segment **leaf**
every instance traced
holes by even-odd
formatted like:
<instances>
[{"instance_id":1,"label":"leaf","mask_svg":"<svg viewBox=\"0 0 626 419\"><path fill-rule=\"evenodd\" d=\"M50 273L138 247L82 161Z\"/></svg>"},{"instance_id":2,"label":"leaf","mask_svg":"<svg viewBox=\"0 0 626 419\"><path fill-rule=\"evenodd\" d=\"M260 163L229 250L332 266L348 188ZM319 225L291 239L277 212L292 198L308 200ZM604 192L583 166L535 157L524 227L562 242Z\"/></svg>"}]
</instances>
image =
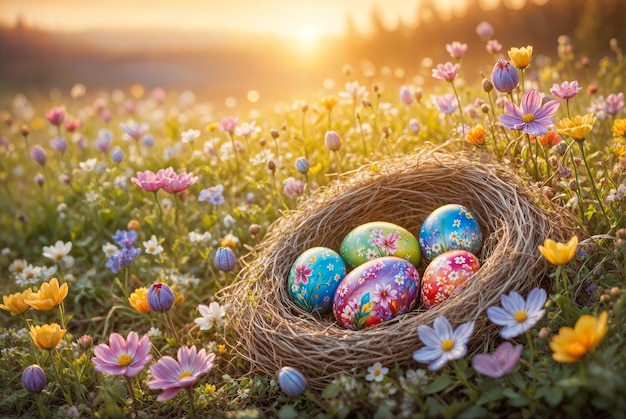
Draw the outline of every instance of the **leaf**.
<instances>
[{"instance_id":1,"label":"leaf","mask_svg":"<svg viewBox=\"0 0 626 419\"><path fill-rule=\"evenodd\" d=\"M508 376L508 378L509 382L516 387L522 390L526 389L526 383L522 376L518 373L513 373Z\"/></svg>"},{"instance_id":2,"label":"leaf","mask_svg":"<svg viewBox=\"0 0 626 419\"><path fill-rule=\"evenodd\" d=\"M559 405L563 398L563 392L560 387L555 387L546 392L544 396L544 398L548 404L552 407L557 407L555 406Z\"/></svg>"},{"instance_id":3,"label":"leaf","mask_svg":"<svg viewBox=\"0 0 626 419\"><path fill-rule=\"evenodd\" d=\"M497 387L493 387L483 392L475 404L480 405L501 399L503 397L503 393L501 388Z\"/></svg>"},{"instance_id":4,"label":"leaf","mask_svg":"<svg viewBox=\"0 0 626 419\"><path fill-rule=\"evenodd\" d=\"M390 407L385 403L384 403L379 406L373 419L382 419L390 417L392 417L392 412Z\"/></svg>"},{"instance_id":5,"label":"leaf","mask_svg":"<svg viewBox=\"0 0 626 419\"><path fill-rule=\"evenodd\" d=\"M467 401L463 402L461 402L455 403L446 407L443 411L442 414L445 419L451 418L455 418L457 417L459 412L472 405L471 404L471 403Z\"/></svg>"},{"instance_id":6,"label":"leaf","mask_svg":"<svg viewBox=\"0 0 626 419\"><path fill-rule=\"evenodd\" d=\"M426 404L428 411L428 416L436 416L440 414L443 409L443 407L439 402L438 400L433 397L428 397L426 400Z\"/></svg>"},{"instance_id":7,"label":"leaf","mask_svg":"<svg viewBox=\"0 0 626 419\"><path fill-rule=\"evenodd\" d=\"M484 407L478 406L472 406L460 413L457 417L460 419L465 419L484 418L489 416L487 411Z\"/></svg>"},{"instance_id":8,"label":"leaf","mask_svg":"<svg viewBox=\"0 0 626 419\"><path fill-rule=\"evenodd\" d=\"M332 383L325 387L321 395L322 399L328 399L335 398L340 394L341 390L340 386L338 384Z\"/></svg>"},{"instance_id":9,"label":"leaf","mask_svg":"<svg viewBox=\"0 0 626 419\"><path fill-rule=\"evenodd\" d=\"M503 395L510 399L517 399L521 398L521 395L516 392L513 389L509 388L505 388L502 392Z\"/></svg>"},{"instance_id":10,"label":"leaf","mask_svg":"<svg viewBox=\"0 0 626 419\"><path fill-rule=\"evenodd\" d=\"M294 407L290 405L286 405L282 406L278 413L278 417L281 419L294 419L298 417L298 413Z\"/></svg>"},{"instance_id":11,"label":"leaf","mask_svg":"<svg viewBox=\"0 0 626 419\"><path fill-rule=\"evenodd\" d=\"M438 377L425 388L424 394L431 394L436 393L448 387L452 382L451 377L443 375Z\"/></svg>"}]
</instances>

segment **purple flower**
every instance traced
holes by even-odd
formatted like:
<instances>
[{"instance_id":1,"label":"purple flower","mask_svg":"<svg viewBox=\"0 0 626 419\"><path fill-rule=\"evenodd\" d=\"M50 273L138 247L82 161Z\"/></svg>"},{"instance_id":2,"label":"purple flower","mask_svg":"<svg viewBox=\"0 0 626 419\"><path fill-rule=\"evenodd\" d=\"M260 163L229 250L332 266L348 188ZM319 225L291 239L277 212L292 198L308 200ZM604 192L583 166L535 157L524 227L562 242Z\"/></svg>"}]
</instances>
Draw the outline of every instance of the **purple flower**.
<instances>
[{"instance_id":1,"label":"purple flower","mask_svg":"<svg viewBox=\"0 0 626 419\"><path fill-rule=\"evenodd\" d=\"M494 354L489 354L485 353L476 355L472 358L472 367L479 373L494 378L499 378L509 374L518 363L523 349L522 345L517 345L514 347L510 342L504 342L496 349Z\"/></svg>"},{"instance_id":2,"label":"purple flower","mask_svg":"<svg viewBox=\"0 0 626 419\"><path fill-rule=\"evenodd\" d=\"M307 385L306 379L300 371L294 368L290 367L283 367L278 371L278 376L279 386L287 396L292 397L296 397L303 393L306 389Z\"/></svg>"},{"instance_id":3,"label":"purple flower","mask_svg":"<svg viewBox=\"0 0 626 419\"><path fill-rule=\"evenodd\" d=\"M137 256L141 253L141 249L130 247L132 248L125 248L110 255L108 260L105 265L108 268L114 273L118 273L123 267L130 265Z\"/></svg>"},{"instance_id":4,"label":"purple flower","mask_svg":"<svg viewBox=\"0 0 626 419\"><path fill-rule=\"evenodd\" d=\"M468 47L467 44L458 42L459 41L455 41L450 44L446 44L446 49L452 58L458 59L462 58L467 51Z\"/></svg>"},{"instance_id":5,"label":"purple flower","mask_svg":"<svg viewBox=\"0 0 626 419\"><path fill-rule=\"evenodd\" d=\"M492 83L497 90L503 93L509 93L515 89L519 83L519 77L516 70L509 62L499 58L492 71Z\"/></svg>"},{"instance_id":6,"label":"purple flower","mask_svg":"<svg viewBox=\"0 0 626 419\"><path fill-rule=\"evenodd\" d=\"M236 262L236 258L235 254L231 248L227 247L218 247L214 259L214 264L216 268L224 272L228 272L233 270L235 266Z\"/></svg>"},{"instance_id":7,"label":"purple flower","mask_svg":"<svg viewBox=\"0 0 626 419\"><path fill-rule=\"evenodd\" d=\"M47 160L47 155L44 149L38 145L35 145L31 150L31 156L34 161L39 164L43 166L44 166Z\"/></svg>"},{"instance_id":8,"label":"purple flower","mask_svg":"<svg viewBox=\"0 0 626 419\"><path fill-rule=\"evenodd\" d=\"M117 230L114 236L112 237L115 243L122 247L129 248L134 246L137 240L137 232L134 230Z\"/></svg>"},{"instance_id":9,"label":"purple flower","mask_svg":"<svg viewBox=\"0 0 626 419\"><path fill-rule=\"evenodd\" d=\"M154 146L156 141L152 135L148 133L149 134L144 135L140 140L143 145L147 147L152 147Z\"/></svg>"},{"instance_id":10,"label":"purple flower","mask_svg":"<svg viewBox=\"0 0 626 419\"><path fill-rule=\"evenodd\" d=\"M449 361L456 360L463 357L467 352L467 343L473 332L474 328L474 322L470 321L463 324L454 330L445 316L438 316L434 322L434 328L429 326L423 325L418 326L418 334L420 339L425 346L414 353L413 357L417 362L428 363L428 369L432 371L440 369Z\"/></svg>"},{"instance_id":11,"label":"purple flower","mask_svg":"<svg viewBox=\"0 0 626 419\"><path fill-rule=\"evenodd\" d=\"M95 370L110 375L123 375L127 377L135 377L153 357L150 353L152 347L148 335L144 335L140 340L137 333L133 331L128 334L126 341L119 333L112 333L109 338L109 345L105 344L100 344L94 347L94 356L92 360Z\"/></svg>"},{"instance_id":12,"label":"purple flower","mask_svg":"<svg viewBox=\"0 0 626 419\"><path fill-rule=\"evenodd\" d=\"M27 391L35 393L43 390L47 383L47 379L44 371L38 364L34 364L27 367L23 372L21 377L21 381L23 386Z\"/></svg>"},{"instance_id":13,"label":"purple flower","mask_svg":"<svg viewBox=\"0 0 626 419\"><path fill-rule=\"evenodd\" d=\"M101 153L105 153L109 151L113 137L112 131L105 129L100 129L98 133L98 137L95 142L96 146Z\"/></svg>"},{"instance_id":14,"label":"purple flower","mask_svg":"<svg viewBox=\"0 0 626 419\"><path fill-rule=\"evenodd\" d=\"M220 130L228 132L232 134L237 126L238 121L237 117L228 116L230 117L225 117L220 120Z\"/></svg>"},{"instance_id":15,"label":"purple flower","mask_svg":"<svg viewBox=\"0 0 626 419\"><path fill-rule=\"evenodd\" d=\"M488 41L486 45L486 49L489 53L494 54L496 54L500 52L502 48L502 46L497 40L493 39Z\"/></svg>"},{"instance_id":16,"label":"purple flower","mask_svg":"<svg viewBox=\"0 0 626 419\"><path fill-rule=\"evenodd\" d=\"M554 96L561 99L568 100L574 97L577 93L581 91L582 88L579 87L577 81L571 81L573 82L564 81L561 85L554 83L550 91Z\"/></svg>"},{"instance_id":17,"label":"purple flower","mask_svg":"<svg viewBox=\"0 0 626 419\"><path fill-rule=\"evenodd\" d=\"M432 99L435 104L436 104L439 111L445 114L450 114L454 112L458 107L458 103L453 93L446 93L441 96L433 96Z\"/></svg>"},{"instance_id":18,"label":"purple flower","mask_svg":"<svg viewBox=\"0 0 626 419\"><path fill-rule=\"evenodd\" d=\"M528 134L536 137L548 132L548 127L554 123L552 118L556 113L559 107L559 102L554 100L546 102L543 106L540 92L529 90L524 93L521 102L521 108L509 101L505 103L505 113L498 117L506 129L520 130Z\"/></svg>"},{"instance_id":19,"label":"purple flower","mask_svg":"<svg viewBox=\"0 0 626 419\"><path fill-rule=\"evenodd\" d=\"M476 28L476 32L482 39L487 40L491 39L493 36L495 32L493 26L489 23L485 21L483 21L478 24Z\"/></svg>"},{"instance_id":20,"label":"purple flower","mask_svg":"<svg viewBox=\"0 0 626 419\"><path fill-rule=\"evenodd\" d=\"M447 62L444 64L438 64L436 69L432 69L432 77L450 82L452 82L457 76L460 70L460 66L458 63L453 65L451 62Z\"/></svg>"},{"instance_id":21,"label":"purple flower","mask_svg":"<svg viewBox=\"0 0 626 419\"><path fill-rule=\"evenodd\" d=\"M418 134L420 130L420 125L416 118L412 118L409 122L409 126L413 134Z\"/></svg>"},{"instance_id":22,"label":"purple flower","mask_svg":"<svg viewBox=\"0 0 626 419\"><path fill-rule=\"evenodd\" d=\"M195 346L190 347L182 347L178 349L177 360L169 356L164 356L155 364L150 367L150 372L154 379L146 384L150 389L163 390L163 392L157 397L157 401L166 401L174 397L184 388L193 386L201 376L205 374L212 369L215 354L211 353L207 355L205 349L201 349L198 353Z\"/></svg>"},{"instance_id":23,"label":"purple flower","mask_svg":"<svg viewBox=\"0 0 626 419\"><path fill-rule=\"evenodd\" d=\"M331 130L330 130L325 133L324 142L325 145L328 150L332 151L336 151L340 149L341 145L341 140L339 136L335 131Z\"/></svg>"},{"instance_id":24,"label":"purple flower","mask_svg":"<svg viewBox=\"0 0 626 419\"><path fill-rule=\"evenodd\" d=\"M618 113L623 109L624 105L624 93L620 93L616 95L611 93L606 99L605 104L605 109L604 109L607 114L614 115Z\"/></svg>"},{"instance_id":25,"label":"purple flower","mask_svg":"<svg viewBox=\"0 0 626 419\"><path fill-rule=\"evenodd\" d=\"M529 294L526 302L516 291L511 291L509 295L501 294L501 299L502 307L488 307L487 313L490 320L497 325L504 326L500 334L505 339L516 337L529 330L543 317L545 310L543 307L547 298L545 290L538 288L534 288Z\"/></svg>"},{"instance_id":26,"label":"purple flower","mask_svg":"<svg viewBox=\"0 0 626 419\"><path fill-rule=\"evenodd\" d=\"M225 200L223 196L223 192L224 188L222 184L218 184L218 185L201 190L199 194L198 201L205 201L217 206L224 204Z\"/></svg>"},{"instance_id":27,"label":"purple flower","mask_svg":"<svg viewBox=\"0 0 626 419\"><path fill-rule=\"evenodd\" d=\"M130 120L125 123L120 124L120 128L124 131L123 139L127 141L137 141L141 139L147 133L149 129L149 123L142 123L140 124L133 120Z\"/></svg>"},{"instance_id":28,"label":"purple flower","mask_svg":"<svg viewBox=\"0 0 626 419\"><path fill-rule=\"evenodd\" d=\"M407 86L401 86L400 91L400 95L399 93L401 103L402 103L406 105L410 105L412 104L414 99L413 95L410 90Z\"/></svg>"},{"instance_id":29,"label":"purple flower","mask_svg":"<svg viewBox=\"0 0 626 419\"><path fill-rule=\"evenodd\" d=\"M169 310L172 306L174 304L175 298L174 294L170 287L165 284L161 283L155 283L150 286L148 291L147 302L150 309L156 312L165 312Z\"/></svg>"},{"instance_id":30,"label":"purple flower","mask_svg":"<svg viewBox=\"0 0 626 419\"><path fill-rule=\"evenodd\" d=\"M67 150L68 144L66 139L62 137L57 137L49 141L49 143L51 148L62 153L63 153Z\"/></svg>"},{"instance_id":31,"label":"purple flower","mask_svg":"<svg viewBox=\"0 0 626 419\"><path fill-rule=\"evenodd\" d=\"M110 154L110 156L111 160L115 163L119 163L123 160L124 156L124 154L121 148L116 146L117 147L114 147Z\"/></svg>"}]
</instances>

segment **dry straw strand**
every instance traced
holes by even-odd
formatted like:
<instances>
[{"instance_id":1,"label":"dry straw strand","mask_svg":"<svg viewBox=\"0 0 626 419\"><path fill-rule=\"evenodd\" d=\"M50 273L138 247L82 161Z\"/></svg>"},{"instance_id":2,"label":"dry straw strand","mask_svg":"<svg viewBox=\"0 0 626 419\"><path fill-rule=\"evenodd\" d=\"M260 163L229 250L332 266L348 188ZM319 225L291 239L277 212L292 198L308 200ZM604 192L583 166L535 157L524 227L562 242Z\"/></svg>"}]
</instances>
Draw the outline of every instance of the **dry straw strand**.
<instances>
[{"instance_id":1,"label":"dry straw strand","mask_svg":"<svg viewBox=\"0 0 626 419\"><path fill-rule=\"evenodd\" d=\"M300 209L284 216L275 222L261 244L246 259L246 263L234 283L221 292L220 297L230 305L227 316L234 333L233 349L250 363L251 371L259 371L272 375L282 366L291 366L302 370L312 388L321 388L338 375L360 373L377 361L389 366L396 362L414 363L411 356L421 345L416 331L418 325L431 325L437 316L445 315L454 326L470 320L476 321L475 331L470 343L470 349L484 348L500 329L489 323L485 312L487 307L499 304L501 294L514 290L524 295L537 285L550 289L547 272L551 269L536 248L546 237L564 241L575 233L571 214L557 207L513 171L484 155L428 152L371 164L360 169L345 181L331 185L314 199L302 202ZM428 311L420 308L379 325L359 331L345 330L334 323L332 317L321 318L302 311L290 300L286 284L291 265L301 253L311 247L323 246L338 250L343 237L356 226L373 221L388 221L404 227L417 237L422 222L434 209L449 203L464 205L476 216L483 232L484 243L478 256L483 263L467 288L444 303ZM424 260L418 268L422 274L427 264Z\"/></svg>"}]
</instances>

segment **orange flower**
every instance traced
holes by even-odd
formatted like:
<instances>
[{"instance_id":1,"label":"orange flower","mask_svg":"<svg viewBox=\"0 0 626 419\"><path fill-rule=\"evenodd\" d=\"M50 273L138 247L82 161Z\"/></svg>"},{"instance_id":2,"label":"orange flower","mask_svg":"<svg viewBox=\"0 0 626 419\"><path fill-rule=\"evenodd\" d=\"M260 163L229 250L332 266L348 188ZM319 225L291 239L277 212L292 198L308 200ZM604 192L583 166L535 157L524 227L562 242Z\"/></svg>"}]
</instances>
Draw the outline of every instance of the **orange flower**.
<instances>
[{"instance_id":1,"label":"orange flower","mask_svg":"<svg viewBox=\"0 0 626 419\"><path fill-rule=\"evenodd\" d=\"M486 132L482 124L477 124L475 127L468 131L466 138L469 142L475 145L480 145L484 144L485 140Z\"/></svg>"},{"instance_id":2,"label":"orange flower","mask_svg":"<svg viewBox=\"0 0 626 419\"><path fill-rule=\"evenodd\" d=\"M130 304L134 309L140 313L145 314L150 312L151 310L149 306L147 301L148 293L148 289L144 287L135 289L135 290L128 298Z\"/></svg>"},{"instance_id":3,"label":"orange flower","mask_svg":"<svg viewBox=\"0 0 626 419\"><path fill-rule=\"evenodd\" d=\"M589 351L595 348L603 338L608 330L607 321L608 315L606 311L603 311L598 318L588 315L582 315L577 321L574 328L568 327L562 327L557 335L553 337L550 343L550 347L553 352L553 359L558 362L569 363L577 362Z\"/></svg>"},{"instance_id":4,"label":"orange flower","mask_svg":"<svg viewBox=\"0 0 626 419\"><path fill-rule=\"evenodd\" d=\"M321 99L320 103L328 110L332 110L336 104L337 104L338 100L336 97L332 96L326 96Z\"/></svg>"},{"instance_id":5,"label":"orange flower","mask_svg":"<svg viewBox=\"0 0 626 419\"><path fill-rule=\"evenodd\" d=\"M50 310L61 303L64 300L68 293L68 286L66 282L59 287L58 279L54 278L47 283L43 283L37 293L34 293L25 298L25 302L36 310Z\"/></svg>"},{"instance_id":6,"label":"orange flower","mask_svg":"<svg viewBox=\"0 0 626 419\"><path fill-rule=\"evenodd\" d=\"M613 135L616 137L626 137L626 118L621 118L623 119L616 119L613 124L612 129Z\"/></svg>"},{"instance_id":7,"label":"orange flower","mask_svg":"<svg viewBox=\"0 0 626 419\"><path fill-rule=\"evenodd\" d=\"M3 303L5 304L0 304L0 308L10 312L14 315L22 314L27 311L30 306L24 301L32 294L32 290L29 287L28 289L20 293L11 294L7 296L3 296Z\"/></svg>"},{"instance_id":8,"label":"orange flower","mask_svg":"<svg viewBox=\"0 0 626 419\"><path fill-rule=\"evenodd\" d=\"M557 133L553 131L549 131L541 136L535 137L530 136L532 140L536 140L544 147L548 146L552 147L558 145L562 140L561 136Z\"/></svg>"}]
</instances>

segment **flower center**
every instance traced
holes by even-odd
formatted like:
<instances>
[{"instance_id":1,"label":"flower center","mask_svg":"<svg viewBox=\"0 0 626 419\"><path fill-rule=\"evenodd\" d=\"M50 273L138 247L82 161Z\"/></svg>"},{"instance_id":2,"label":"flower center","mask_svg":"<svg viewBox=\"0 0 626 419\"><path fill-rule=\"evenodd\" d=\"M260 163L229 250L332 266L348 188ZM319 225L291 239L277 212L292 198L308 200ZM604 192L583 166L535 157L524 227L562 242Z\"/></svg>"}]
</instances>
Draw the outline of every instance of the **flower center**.
<instances>
[{"instance_id":1,"label":"flower center","mask_svg":"<svg viewBox=\"0 0 626 419\"><path fill-rule=\"evenodd\" d=\"M514 317L517 322L524 322L528 317L526 312L524 311L518 311L515 315Z\"/></svg>"},{"instance_id":2,"label":"flower center","mask_svg":"<svg viewBox=\"0 0 626 419\"><path fill-rule=\"evenodd\" d=\"M121 366L127 366L131 364L133 360L133 359L130 355L126 354L122 354L118 359L118 364Z\"/></svg>"},{"instance_id":3,"label":"flower center","mask_svg":"<svg viewBox=\"0 0 626 419\"><path fill-rule=\"evenodd\" d=\"M535 116L531 113L526 113L528 114L523 115L522 120L525 123L530 123L534 121L535 120Z\"/></svg>"},{"instance_id":4,"label":"flower center","mask_svg":"<svg viewBox=\"0 0 626 419\"><path fill-rule=\"evenodd\" d=\"M183 378L192 376L192 373L189 371L183 371L179 376L179 380L182 380Z\"/></svg>"},{"instance_id":5,"label":"flower center","mask_svg":"<svg viewBox=\"0 0 626 419\"><path fill-rule=\"evenodd\" d=\"M441 344L441 349L446 352L450 351L454 346L454 342L450 339L445 339Z\"/></svg>"},{"instance_id":6,"label":"flower center","mask_svg":"<svg viewBox=\"0 0 626 419\"><path fill-rule=\"evenodd\" d=\"M587 348L583 343L579 342L572 342L566 349L566 351L569 355L573 357L578 358L582 357L587 351Z\"/></svg>"}]
</instances>

